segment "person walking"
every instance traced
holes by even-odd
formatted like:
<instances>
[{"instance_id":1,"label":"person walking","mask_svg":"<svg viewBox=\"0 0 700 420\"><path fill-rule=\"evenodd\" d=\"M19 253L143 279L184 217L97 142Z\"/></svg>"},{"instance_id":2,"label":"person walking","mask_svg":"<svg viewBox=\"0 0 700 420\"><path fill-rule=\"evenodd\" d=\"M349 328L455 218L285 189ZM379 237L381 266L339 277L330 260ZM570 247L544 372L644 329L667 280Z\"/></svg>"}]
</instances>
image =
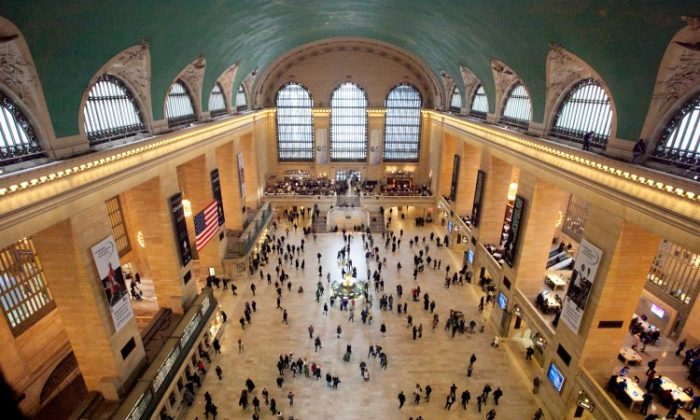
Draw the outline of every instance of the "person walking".
<instances>
[{"instance_id":1,"label":"person walking","mask_svg":"<svg viewBox=\"0 0 700 420\"><path fill-rule=\"evenodd\" d=\"M284 309L283 312L283 319L282 323L283 323L288 325L288 313L286 309Z\"/></svg>"},{"instance_id":2,"label":"person walking","mask_svg":"<svg viewBox=\"0 0 700 420\"><path fill-rule=\"evenodd\" d=\"M503 391L499 388L501 387L497 387L493 394L495 405L498 405L498 401L503 395Z\"/></svg>"},{"instance_id":3,"label":"person walking","mask_svg":"<svg viewBox=\"0 0 700 420\"><path fill-rule=\"evenodd\" d=\"M683 351L687 344L686 339L682 339L679 343L677 349L675 353L676 356L680 356L681 352Z\"/></svg>"},{"instance_id":4,"label":"person walking","mask_svg":"<svg viewBox=\"0 0 700 420\"><path fill-rule=\"evenodd\" d=\"M658 361L656 358L651 360L647 363L648 367L647 371L644 373L647 375L649 375L649 373L655 370L656 365Z\"/></svg>"},{"instance_id":5,"label":"person walking","mask_svg":"<svg viewBox=\"0 0 700 420\"><path fill-rule=\"evenodd\" d=\"M310 324L308 328L309 335L310 339L313 339L313 336L314 328L312 324Z\"/></svg>"},{"instance_id":6,"label":"person walking","mask_svg":"<svg viewBox=\"0 0 700 420\"><path fill-rule=\"evenodd\" d=\"M451 395L453 394L448 394L446 398L446 403L444 408L448 410L450 410L452 405L454 402L454 397Z\"/></svg>"},{"instance_id":7,"label":"person walking","mask_svg":"<svg viewBox=\"0 0 700 420\"><path fill-rule=\"evenodd\" d=\"M290 390L288 393L287 398L288 398L290 407L293 406L294 398L295 394Z\"/></svg>"},{"instance_id":8,"label":"person walking","mask_svg":"<svg viewBox=\"0 0 700 420\"><path fill-rule=\"evenodd\" d=\"M215 371L218 378L220 381L222 378L222 371L221 367L217 365L215 368Z\"/></svg>"},{"instance_id":9,"label":"person walking","mask_svg":"<svg viewBox=\"0 0 700 420\"><path fill-rule=\"evenodd\" d=\"M430 395L432 391L432 387L428 384L427 386L426 384L425 391L426 395L425 400L427 402L429 402L430 398Z\"/></svg>"},{"instance_id":10,"label":"person walking","mask_svg":"<svg viewBox=\"0 0 700 420\"><path fill-rule=\"evenodd\" d=\"M237 341L238 343L238 347L239 353L243 351L243 346L242 339L239 337Z\"/></svg>"},{"instance_id":11,"label":"person walking","mask_svg":"<svg viewBox=\"0 0 700 420\"><path fill-rule=\"evenodd\" d=\"M652 393L647 392L642 395L643 401L640 408L640 413L644 415L646 415L649 407L654 397Z\"/></svg>"},{"instance_id":12,"label":"person walking","mask_svg":"<svg viewBox=\"0 0 700 420\"><path fill-rule=\"evenodd\" d=\"M470 393L469 391L465 389L462 393L461 396L461 404L464 410L466 410L466 408L469 402L470 398Z\"/></svg>"},{"instance_id":13,"label":"person walking","mask_svg":"<svg viewBox=\"0 0 700 420\"><path fill-rule=\"evenodd\" d=\"M400 410L403 406L405 402L406 398L402 390L398 395L399 404L399 408Z\"/></svg>"},{"instance_id":14,"label":"person walking","mask_svg":"<svg viewBox=\"0 0 700 420\"><path fill-rule=\"evenodd\" d=\"M496 413L495 409L492 409L487 413L486 418L488 420L494 420L496 417Z\"/></svg>"},{"instance_id":15,"label":"person walking","mask_svg":"<svg viewBox=\"0 0 700 420\"><path fill-rule=\"evenodd\" d=\"M540 384L540 380L538 376L535 376L533 379L533 391L532 389L533 394L537 394L539 389Z\"/></svg>"},{"instance_id":16,"label":"person walking","mask_svg":"<svg viewBox=\"0 0 700 420\"><path fill-rule=\"evenodd\" d=\"M642 163L646 153L646 144L644 139L640 138L633 148L633 158L632 163L637 164Z\"/></svg>"},{"instance_id":17,"label":"person walking","mask_svg":"<svg viewBox=\"0 0 700 420\"><path fill-rule=\"evenodd\" d=\"M338 325L336 330L337 334L337 338L339 339L341 338L342 330L341 326L339 325Z\"/></svg>"},{"instance_id":18,"label":"person walking","mask_svg":"<svg viewBox=\"0 0 700 420\"><path fill-rule=\"evenodd\" d=\"M450 394L455 400L456 398L456 392L457 388L456 384L453 383L451 387L450 388Z\"/></svg>"},{"instance_id":19,"label":"person walking","mask_svg":"<svg viewBox=\"0 0 700 420\"><path fill-rule=\"evenodd\" d=\"M319 348L322 348L321 343L320 336L317 336L314 343L315 347L315 352L317 352Z\"/></svg>"},{"instance_id":20,"label":"person walking","mask_svg":"<svg viewBox=\"0 0 700 420\"><path fill-rule=\"evenodd\" d=\"M251 283L250 288L254 297L256 295L255 291L256 293L256 285L253 283Z\"/></svg>"},{"instance_id":21,"label":"person walking","mask_svg":"<svg viewBox=\"0 0 700 420\"><path fill-rule=\"evenodd\" d=\"M215 353L220 354L221 352L221 347L220 343L218 339L214 339L212 343L212 346L215 352Z\"/></svg>"},{"instance_id":22,"label":"person walking","mask_svg":"<svg viewBox=\"0 0 700 420\"><path fill-rule=\"evenodd\" d=\"M543 418L544 417L544 413L542 409L540 408L538 408L536 412L534 414L533 420L539 420Z\"/></svg>"},{"instance_id":23,"label":"person walking","mask_svg":"<svg viewBox=\"0 0 700 420\"><path fill-rule=\"evenodd\" d=\"M479 413L481 413L482 406L483 400L482 396L480 395L478 395L476 401L477 401L477 405Z\"/></svg>"},{"instance_id":24,"label":"person walking","mask_svg":"<svg viewBox=\"0 0 700 420\"><path fill-rule=\"evenodd\" d=\"M484 387L482 393L482 397L484 405L485 404L487 403L488 397L492 389L490 385L487 382Z\"/></svg>"},{"instance_id":25,"label":"person walking","mask_svg":"<svg viewBox=\"0 0 700 420\"><path fill-rule=\"evenodd\" d=\"M382 323L380 327L380 331L383 337L385 337L385 336L387 329L384 323Z\"/></svg>"}]
</instances>

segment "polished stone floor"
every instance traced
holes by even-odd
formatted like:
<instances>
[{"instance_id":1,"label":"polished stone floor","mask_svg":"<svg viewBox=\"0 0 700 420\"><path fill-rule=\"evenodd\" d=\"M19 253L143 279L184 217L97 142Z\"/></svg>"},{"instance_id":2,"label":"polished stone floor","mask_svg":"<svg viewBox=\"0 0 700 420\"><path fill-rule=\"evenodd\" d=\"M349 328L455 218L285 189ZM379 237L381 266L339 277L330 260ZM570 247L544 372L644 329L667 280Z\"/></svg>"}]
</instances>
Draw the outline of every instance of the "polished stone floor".
<instances>
[{"instance_id":1,"label":"polished stone floor","mask_svg":"<svg viewBox=\"0 0 700 420\"><path fill-rule=\"evenodd\" d=\"M412 207L401 221L395 208L391 228L398 236L400 229L405 230L401 246L395 253L385 249L381 237L375 234L375 245L388 260L382 271L386 291L373 294L372 325L362 325L357 307L354 322L348 321L349 312L340 312L337 302L326 317L322 312L323 303L329 301L326 273L330 270L332 278L340 278L340 267L335 256L343 244L341 233L318 234L318 240L307 239L305 249L305 270L295 270L292 265L285 265L293 286L290 293L285 286L281 304L289 312L289 325L282 324L282 311L276 308L276 293L273 285L259 279L258 275L235 278L239 296L232 296L229 291L215 291L221 307L230 318L222 333L222 353L213 357L213 364L223 368L223 380L218 380L212 369L207 374L192 407L183 411L180 417L188 419L204 418L204 391L209 392L218 408L218 419L248 419L253 417L253 408L243 409L237 404L246 379L250 378L257 384L254 393L262 400L260 393L265 386L285 418L306 419L406 419L421 416L426 420L448 418L484 418L489 410L496 408L497 419L529 419L541 403L530 391L531 378L505 347L490 347L494 332L487 325L484 333L451 336L443 327L451 309L463 311L467 322L473 318L479 326L485 323L490 307L482 314L476 309L483 292L475 285L444 287L444 274L447 263L453 270L461 268L461 252L450 251L426 239L431 257L442 259L442 270L427 269L414 281L412 277L413 257L418 248L409 248L409 238L416 235L429 237L430 231L443 236L446 229L438 224L416 227ZM317 381L285 371L283 388L279 389L275 382L278 375L276 364L279 354L290 353L321 365L323 378L328 371L342 380L337 390L327 387L324 379ZM410 298L410 292L417 284L436 301L440 324L436 330L431 329L432 314ZM494 405L492 395L480 414L476 406L476 397L487 382L495 390L498 386L504 392L498 406ZM350 253L361 278L367 272L360 234L355 234ZM408 313L413 316L414 324L423 324L423 337L414 341L404 313L396 314L397 302L408 302ZM380 344L388 356L388 370L380 370L378 359L367 359L368 346ZM326 292L319 304L314 294L318 277L317 251L322 253L323 281ZM243 314L245 301L257 303L251 325L242 330L238 320ZM413 403L413 394L416 384L433 387L430 402ZM393 312L380 311L378 301L383 293L394 296ZM457 400L450 411L444 409L446 397L453 382L457 387ZM314 336L320 336L323 348L316 353L308 332L309 324L314 326ZM465 388L473 395L465 412L460 405L459 397ZM360 376L359 362L365 360L372 378L366 383ZM466 375L468 360L473 352L478 358L471 378ZM287 237L290 244L299 244L303 234L292 229ZM406 405L399 411L397 396L402 390L407 398ZM342 357L348 344L353 348L351 362L345 362ZM403 284L403 299L396 299L396 284ZM263 404L261 418L275 418ZM290 390L295 394L294 405L290 407L287 395ZM274 234L285 234L286 225L282 223ZM387 328L386 337L382 336L379 328L383 322ZM342 325L342 338L336 338L337 325ZM256 297L250 290L251 281L257 285ZM272 273L274 282L274 263L263 269ZM240 337L245 349L239 353L237 341ZM403 267L400 272L395 266L399 260ZM301 284L305 292L300 294L296 291ZM374 270L377 264L372 260L369 268Z\"/></svg>"}]
</instances>

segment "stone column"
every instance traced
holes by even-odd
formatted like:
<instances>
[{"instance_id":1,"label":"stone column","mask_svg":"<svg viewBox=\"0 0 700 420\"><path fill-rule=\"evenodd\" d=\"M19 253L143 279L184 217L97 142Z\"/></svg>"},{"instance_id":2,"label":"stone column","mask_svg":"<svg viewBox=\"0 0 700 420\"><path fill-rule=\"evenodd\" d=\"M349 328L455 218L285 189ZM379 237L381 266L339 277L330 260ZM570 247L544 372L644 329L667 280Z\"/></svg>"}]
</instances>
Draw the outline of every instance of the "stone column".
<instances>
[{"instance_id":1,"label":"stone column","mask_svg":"<svg viewBox=\"0 0 700 420\"><path fill-rule=\"evenodd\" d=\"M153 280L156 294L160 308L169 308L178 313L182 313L185 305L197 292L193 282L184 283L183 278L189 267L182 267L169 202L170 197L179 191L175 172L167 175L154 178L123 193L125 199L122 204L126 212L130 214L130 220L134 225L130 230L139 231L143 234L144 248L137 243L132 243L132 248L136 247L138 253L144 256L150 269L150 275Z\"/></svg>"},{"instance_id":2,"label":"stone column","mask_svg":"<svg viewBox=\"0 0 700 420\"><path fill-rule=\"evenodd\" d=\"M478 235L479 239L482 244L498 244L502 230L507 200L508 189L511 182L513 169L511 165L501 160L484 153L482 159L482 167L485 173L485 180L481 208L481 214L478 229Z\"/></svg>"},{"instance_id":3,"label":"stone column","mask_svg":"<svg viewBox=\"0 0 700 420\"><path fill-rule=\"evenodd\" d=\"M440 154L441 158L440 163L438 193L442 196L449 196L451 188L451 184L454 162L454 156L457 151L458 139L452 135L445 133L443 139Z\"/></svg>"},{"instance_id":4,"label":"stone column","mask_svg":"<svg viewBox=\"0 0 700 420\"><path fill-rule=\"evenodd\" d=\"M234 230L241 230L243 225L243 213L242 209L245 204L241 202L239 177L238 173L237 158L232 141L219 147L215 150L216 164L219 170L223 204L225 217L225 224L226 228Z\"/></svg>"},{"instance_id":5,"label":"stone column","mask_svg":"<svg viewBox=\"0 0 700 420\"><path fill-rule=\"evenodd\" d=\"M88 390L101 392L107 400L117 400L123 391L122 387L146 358L143 344L134 317L116 333L107 299L90 248L112 234L105 204L101 202L33 236L34 243L52 293ZM133 347L129 352L130 342Z\"/></svg>"},{"instance_id":6,"label":"stone column","mask_svg":"<svg viewBox=\"0 0 700 420\"><path fill-rule=\"evenodd\" d=\"M461 165L459 175L458 188L455 206L456 215L470 215L472 210L474 194L476 186L477 172L480 168L482 151L478 148L463 142L461 153Z\"/></svg>"},{"instance_id":7,"label":"stone column","mask_svg":"<svg viewBox=\"0 0 700 420\"><path fill-rule=\"evenodd\" d=\"M259 196L258 192L259 180L259 176L257 172L257 161L258 157L254 150L256 150L252 133L241 135L240 141L240 145L244 160L244 165L245 187L246 193L245 198L245 202L247 206L253 209L257 209L259 205Z\"/></svg>"}]
</instances>

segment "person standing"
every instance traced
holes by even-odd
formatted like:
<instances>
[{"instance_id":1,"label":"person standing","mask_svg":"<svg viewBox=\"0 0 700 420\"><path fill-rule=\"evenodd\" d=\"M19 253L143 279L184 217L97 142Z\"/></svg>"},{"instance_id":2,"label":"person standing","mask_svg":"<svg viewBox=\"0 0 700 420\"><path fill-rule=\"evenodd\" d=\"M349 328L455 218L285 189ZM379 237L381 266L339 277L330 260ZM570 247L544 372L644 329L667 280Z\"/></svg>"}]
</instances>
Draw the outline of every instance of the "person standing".
<instances>
[{"instance_id":1,"label":"person standing","mask_svg":"<svg viewBox=\"0 0 700 420\"><path fill-rule=\"evenodd\" d=\"M452 405L454 401L452 394L448 394L446 400L445 409L450 410Z\"/></svg>"},{"instance_id":2,"label":"person standing","mask_svg":"<svg viewBox=\"0 0 700 420\"><path fill-rule=\"evenodd\" d=\"M539 420L543 418L544 414L543 410L540 408L538 408L536 412L534 414L533 420Z\"/></svg>"},{"instance_id":3,"label":"person standing","mask_svg":"<svg viewBox=\"0 0 700 420\"><path fill-rule=\"evenodd\" d=\"M496 413L495 409L492 409L487 413L486 418L488 420L494 420L496 417Z\"/></svg>"},{"instance_id":4,"label":"person standing","mask_svg":"<svg viewBox=\"0 0 700 420\"><path fill-rule=\"evenodd\" d=\"M261 394L263 397L265 405L268 405L269 403L269 393L266 388L267 387L264 387L261 393Z\"/></svg>"},{"instance_id":5,"label":"person standing","mask_svg":"<svg viewBox=\"0 0 700 420\"><path fill-rule=\"evenodd\" d=\"M482 396L480 395L476 399L479 413L481 413L482 406L483 400Z\"/></svg>"},{"instance_id":6,"label":"person standing","mask_svg":"<svg viewBox=\"0 0 700 420\"><path fill-rule=\"evenodd\" d=\"M533 379L533 391L532 389L533 394L537 394L539 389L540 384L540 380L538 376L535 376Z\"/></svg>"},{"instance_id":7,"label":"person standing","mask_svg":"<svg viewBox=\"0 0 700 420\"><path fill-rule=\"evenodd\" d=\"M380 327L380 332L381 332L383 337L385 337L386 331L387 331L386 327L384 323L382 323Z\"/></svg>"},{"instance_id":8,"label":"person standing","mask_svg":"<svg viewBox=\"0 0 700 420\"><path fill-rule=\"evenodd\" d=\"M283 323L288 325L288 313L286 309L284 309L283 312Z\"/></svg>"},{"instance_id":9,"label":"person standing","mask_svg":"<svg viewBox=\"0 0 700 420\"><path fill-rule=\"evenodd\" d=\"M640 408L640 413L646 415L649 407L650 406L652 401L653 401L653 394L647 392L643 394L643 401Z\"/></svg>"},{"instance_id":10,"label":"person standing","mask_svg":"<svg viewBox=\"0 0 700 420\"><path fill-rule=\"evenodd\" d=\"M470 399L470 393L469 391L465 389L462 393L461 396L461 404L464 410L466 410L466 408Z\"/></svg>"},{"instance_id":11,"label":"person standing","mask_svg":"<svg viewBox=\"0 0 700 420\"><path fill-rule=\"evenodd\" d=\"M250 288L252 292L253 296L257 295L255 294L256 290L256 287L254 283L251 283Z\"/></svg>"},{"instance_id":12,"label":"person standing","mask_svg":"<svg viewBox=\"0 0 700 420\"><path fill-rule=\"evenodd\" d=\"M252 404L254 408L254 412L255 414L259 414L260 410L260 402L257 396L254 396L253 401L252 399Z\"/></svg>"},{"instance_id":13,"label":"person standing","mask_svg":"<svg viewBox=\"0 0 700 420\"><path fill-rule=\"evenodd\" d=\"M653 359L648 362L648 368L645 374L648 375L649 375L650 372L654 371L657 363L658 359Z\"/></svg>"},{"instance_id":14,"label":"person standing","mask_svg":"<svg viewBox=\"0 0 700 420\"><path fill-rule=\"evenodd\" d=\"M398 395L398 399L400 404L399 407L400 410L403 406L405 402L406 398L402 390Z\"/></svg>"},{"instance_id":15,"label":"person standing","mask_svg":"<svg viewBox=\"0 0 700 420\"><path fill-rule=\"evenodd\" d=\"M633 158L632 163L636 164L640 164L643 160L646 153L646 144L644 140L645 139L640 138L633 148Z\"/></svg>"},{"instance_id":16,"label":"person standing","mask_svg":"<svg viewBox=\"0 0 700 420\"><path fill-rule=\"evenodd\" d=\"M430 393L431 395L432 390L431 386L428 384L427 386L426 384L425 391L426 395L425 400L427 402L429 402L430 398Z\"/></svg>"},{"instance_id":17,"label":"person standing","mask_svg":"<svg viewBox=\"0 0 700 420\"><path fill-rule=\"evenodd\" d=\"M679 343L677 349L675 353L676 356L680 356L681 352L683 351L687 344L686 339L682 339Z\"/></svg>"},{"instance_id":18,"label":"person standing","mask_svg":"<svg viewBox=\"0 0 700 420\"><path fill-rule=\"evenodd\" d=\"M583 138L583 145L582 150L585 151L590 151L591 141L591 139L593 135L593 131L586 132Z\"/></svg>"},{"instance_id":19,"label":"person standing","mask_svg":"<svg viewBox=\"0 0 700 420\"><path fill-rule=\"evenodd\" d=\"M290 407L293 406L294 398L294 393L290 390L288 393L287 397L289 401Z\"/></svg>"},{"instance_id":20,"label":"person standing","mask_svg":"<svg viewBox=\"0 0 700 420\"><path fill-rule=\"evenodd\" d=\"M313 339L313 336L314 328L312 324L310 324L308 328L309 335L310 339Z\"/></svg>"},{"instance_id":21,"label":"person standing","mask_svg":"<svg viewBox=\"0 0 700 420\"><path fill-rule=\"evenodd\" d=\"M495 405L498 405L498 400L502 397L503 393L503 391L499 388L501 387L496 387L498 388L494 391L493 395L495 403Z\"/></svg>"},{"instance_id":22,"label":"person standing","mask_svg":"<svg viewBox=\"0 0 700 420\"><path fill-rule=\"evenodd\" d=\"M490 385L487 382L484 387L483 389L482 396L483 403L486 404L488 399L488 397L492 389Z\"/></svg>"},{"instance_id":23,"label":"person standing","mask_svg":"<svg viewBox=\"0 0 700 420\"><path fill-rule=\"evenodd\" d=\"M217 365L215 368L215 371L218 378L220 381L222 378L222 371L221 367Z\"/></svg>"},{"instance_id":24,"label":"person standing","mask_svg":"<svg viewBox=\"0 0 700 420\"><path fill-rule=\"evenodd\" d=\"M321 343L320 336L317 336L314 343L315 347L315 352L317 352L319 348L322 348Z\"/></svg>"},{"instance_id":25,"label":"person standing","mask_svg":"<svg viewBox=\"0 0 700 420\"><path fill-rule=\"evenodd\" d=\"M338 325L336 330L337 332L337 338L339 339L341 338L342 330L341 326L339 325Z\"/></svg>"},{"instance_id":26,"label":"person standing","mask_svg":"<svg viewBox=\"0 0 700 420\"><path fill-rule=\"evenodd\" d=\"M238 348L240 354L243 350L243 348L242 339L239 337L237 341L238 343Z\"/></svg>"}]
</instances>

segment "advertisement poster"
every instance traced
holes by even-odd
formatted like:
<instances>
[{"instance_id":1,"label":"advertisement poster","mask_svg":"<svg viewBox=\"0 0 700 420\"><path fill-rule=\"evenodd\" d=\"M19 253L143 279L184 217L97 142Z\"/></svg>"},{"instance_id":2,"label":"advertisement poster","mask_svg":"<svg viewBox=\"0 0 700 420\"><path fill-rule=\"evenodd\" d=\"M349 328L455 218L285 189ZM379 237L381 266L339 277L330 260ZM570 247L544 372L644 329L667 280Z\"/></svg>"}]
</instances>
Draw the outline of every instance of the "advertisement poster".
<instances>
[{"instance_id":1,"label":"advertisement poster","mask_svg":"<svg viewBox=\"0 0 700 420\"><path fill-rule=\"evenodd\" d=\"M602 250L601 250L584 239L581 242L578 254L576 258L572 275L562 308L561 318L565 323L573 332L578 333L585 308L602 256Z\"/></svg>"},{"instance_id":2,"label":"advertisement poster","mask_svg":"<svg viewBox=\"0 0 700 420\"><path fill-rule=\"evenodd\" d=\"M504 260L511 268L514 264L515 258L517 252L518 244L519 231L524 213L523 215L526 200L520 196L515 197L508 236L504 245L505 249Z\"/></svg>"},{"instance_id":3,"label":"advertisement poster","mask_svg":"<svg viewBox=\"0 0 700 420\"><path fill-rule=\"evenodd\" d=\"M213 169L210 173L211 184L213 196L217 203L218 211L218 225L220 226L225 223L221 190L219 173L218 169Z\"/></svg>"},{"instance_id":4,"label":"advertisement poster","mask_svg":"<svg viewBox=\"0 0 700 420\"><path fill-rule=\"evenodd\" d=\"M91 248L91 249L102 287L108 304L115 328L117 332L123 328L134 315L128 292L120 265L118 251L113 237L109 236Z\"/></svg>"},{"instance_id":5,"label":"advertisement poster","mask_svg":"<svg viewBox=\"0 0 700 420\"><path fill-rule=\"evenodd\" d=\"M177 193L170 198L171 211L173 218L180 257L183 267L187 265L192 260L192 256L188 234L181 194Z\"/></svg>"},{"instance_id":6,"label":"advertisement poster","mask_svg":"<svg viewBox=\"0 0 700 420\"><path fill-rule=\"evenodd\" d=\"M478 170L477 175L475 191L471 216L471 222L474 227L478 227L479 223L481 207L481 202L483 194L484 182L485 176L485 172Z\"/></svg>"},{"instance_id":7,"label":"advertisement poster","mask_svg":"<svg viewBox=\"0 0 700 420\"><path fill-rule=\"evenodd\" d=\"M246 194L245 184L244 165L244 160L243 155L242 153L238 153L237 157L238 165L239 185L240 191L240 196L242 199L245 198Z\"/></svg>"}]
</instances>

